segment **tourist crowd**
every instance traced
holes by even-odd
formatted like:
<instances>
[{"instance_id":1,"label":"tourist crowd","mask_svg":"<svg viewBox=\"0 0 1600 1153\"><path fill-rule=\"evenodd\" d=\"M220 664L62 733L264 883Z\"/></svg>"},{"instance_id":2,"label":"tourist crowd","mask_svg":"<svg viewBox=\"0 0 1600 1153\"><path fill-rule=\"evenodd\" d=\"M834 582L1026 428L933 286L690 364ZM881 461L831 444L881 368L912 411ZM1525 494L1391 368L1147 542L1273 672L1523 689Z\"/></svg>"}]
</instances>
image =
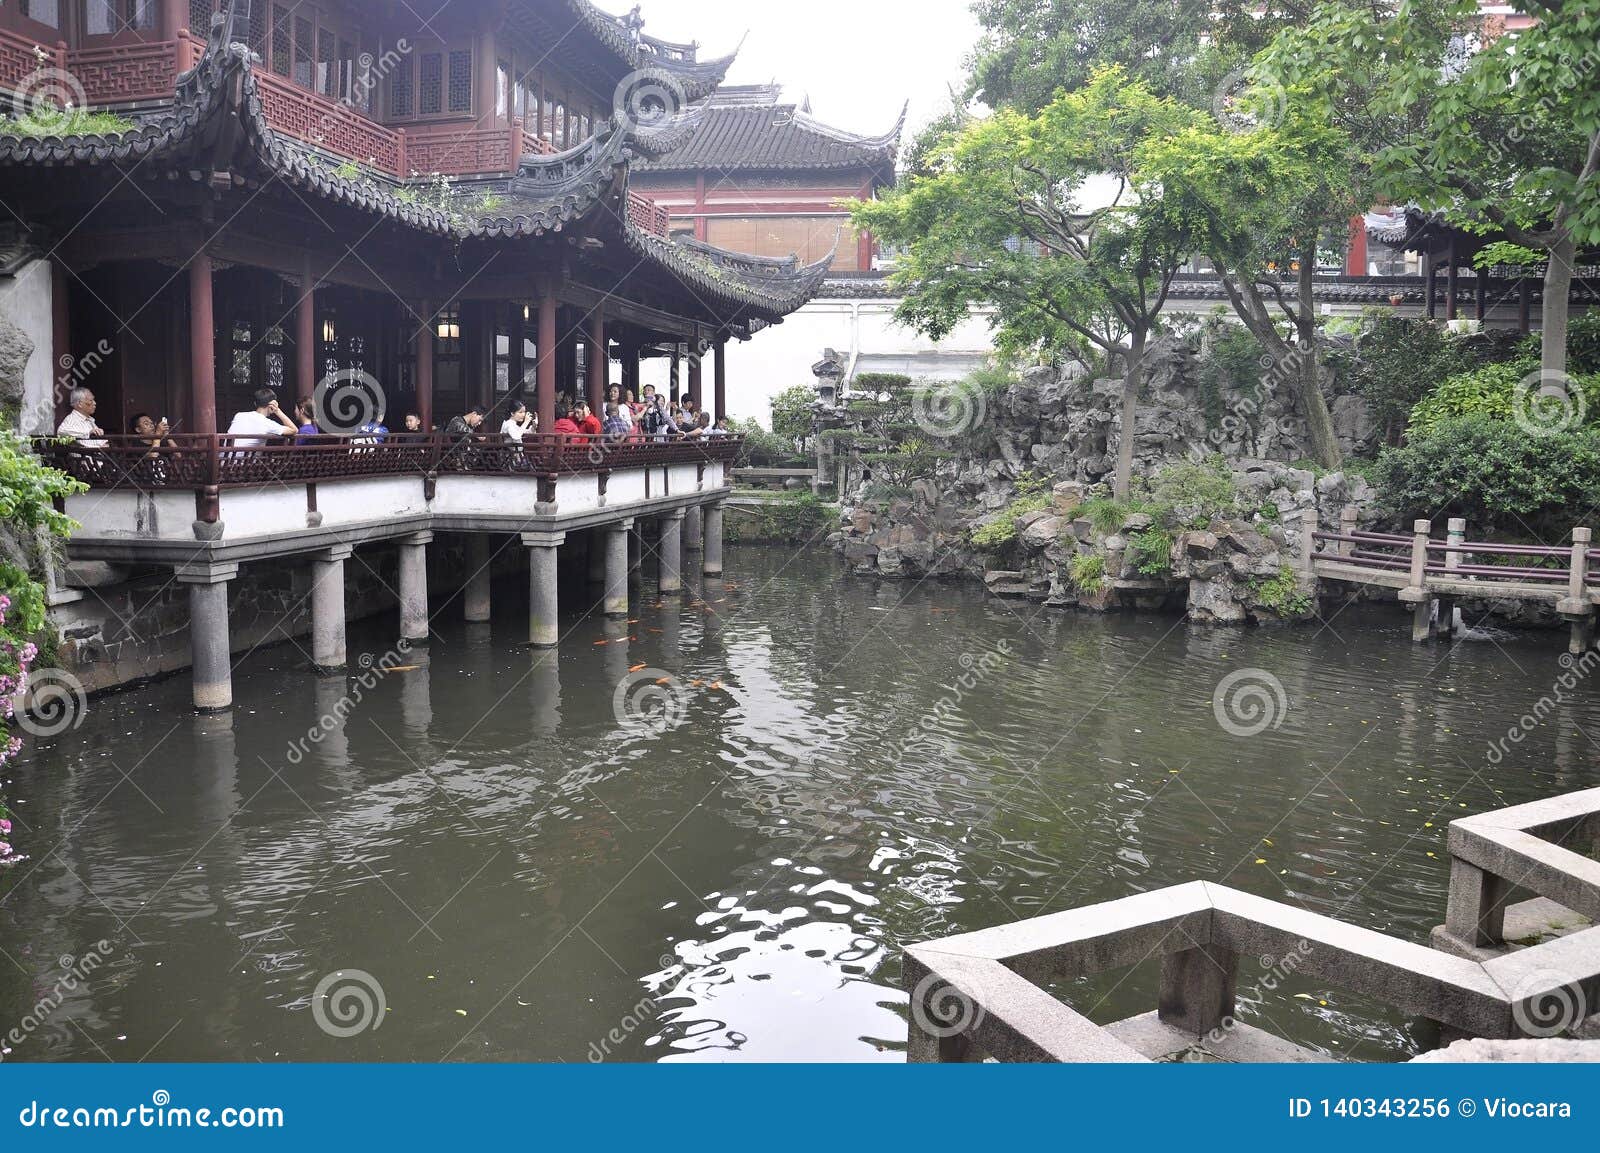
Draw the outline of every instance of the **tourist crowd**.
<instances>
[{"instance_id":1,"label":"tourist crowd","mask_svg":"<svg viewBox=\"0 0 1600 1153\"><path fill-rule=\"evenodd\" d=\"M673 400L646 384L640 400L630 391L612 385L602 411L593 411L585 400L560 393L550 434L568 439L573 443L694 440L732 435L726 416L715 422L687 393ZM254 408L235 414L226 432L235 447L258 447L273 443L310 444L326 433L319 427L313 398L301 399L290 415L284 413L274 391L263 389L253 394ZM495 434L484 409L475 406L448 421L443 433L454 441L521 443L540 432L538 415L519 400L509 400L510 408ZM98 403L91 389L77 387L70 395L71 412L61 421L56 434L88 448L105 448L107 433L94 421ZM402 432L391 433L380 410L347 436L353 444L380 444L428 434L419 415L407 413ZM130 419L128 433L149 445L152 458L176 445L169 437L174 430L169 420L140 413Z\"/></svg>"}]
</instances>

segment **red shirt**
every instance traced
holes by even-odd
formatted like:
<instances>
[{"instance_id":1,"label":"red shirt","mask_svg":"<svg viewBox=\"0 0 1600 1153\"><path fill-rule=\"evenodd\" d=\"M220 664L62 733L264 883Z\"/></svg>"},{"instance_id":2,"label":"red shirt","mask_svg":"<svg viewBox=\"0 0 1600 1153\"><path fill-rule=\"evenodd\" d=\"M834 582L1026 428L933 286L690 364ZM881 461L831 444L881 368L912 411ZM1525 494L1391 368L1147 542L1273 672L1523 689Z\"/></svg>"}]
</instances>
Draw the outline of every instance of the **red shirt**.
<instances>
[{"instance_id":1,"label":"red shirt","mask_svg":"<svg viewBox=\"0 0 1600 1153\"><path fill-rule=\"evenodd\" d=\"M603 430L602 422L591 412L578 427L578 431L587 436L598 436L602 434Z\"/></svg>"},{"instance_id":2,"label":"red shirt","mask_svg":"<svg viewBox=\"0 0 1600 1153\"><path fill-rule=\"evenodd\" d=\"M553 432L557 435L565 435L578 436L580 432L578 425L569 418L563 418L555 422L553 426Z\"/></svg>"}]
</instances>

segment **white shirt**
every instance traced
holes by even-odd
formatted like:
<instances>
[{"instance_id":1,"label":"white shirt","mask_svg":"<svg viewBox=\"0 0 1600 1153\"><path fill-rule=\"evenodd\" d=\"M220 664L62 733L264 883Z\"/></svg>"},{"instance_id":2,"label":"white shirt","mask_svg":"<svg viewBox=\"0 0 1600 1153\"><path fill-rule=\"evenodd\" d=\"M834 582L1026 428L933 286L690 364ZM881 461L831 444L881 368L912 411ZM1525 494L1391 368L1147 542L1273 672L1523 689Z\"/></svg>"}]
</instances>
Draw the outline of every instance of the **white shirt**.
<instances>
[{"instance_id":1,"label":"white shirt","mask_svg":"<svg viewBox=\"0 0 1600 1153\"><path fill-rule=\"evenodd\" d=\"M97 438L102 431L96 425L93 419L74 409L60 424L57 431L58 436L75 440L89 448L104 448L108 442Z\"/></svg>"},{"instance_id":2,"label":"white shirt","mask_svg":"<svg viewBox=\"0 0 1600 1153\"><path fill-rule=\"evenodd\" d=\"M501 431L503 435L520 444L526 436L534 430L531 422L525 425L517 423L514 419L509 418L503 423Z\"/></svg>"},{"instance_id":3,"label":"white shirt","mask_svg":"<svg viewBox=\"0 0 1600 1153\"><path fill-rule=\"evenodd\" d=\"M257 411L253 410L236 414L227 431L227 435L252 438L236 440L235 445L241 447L260 447L266 445L266 437L282 437L293 435L277 421Z\"/></svg>"}]
</instances>

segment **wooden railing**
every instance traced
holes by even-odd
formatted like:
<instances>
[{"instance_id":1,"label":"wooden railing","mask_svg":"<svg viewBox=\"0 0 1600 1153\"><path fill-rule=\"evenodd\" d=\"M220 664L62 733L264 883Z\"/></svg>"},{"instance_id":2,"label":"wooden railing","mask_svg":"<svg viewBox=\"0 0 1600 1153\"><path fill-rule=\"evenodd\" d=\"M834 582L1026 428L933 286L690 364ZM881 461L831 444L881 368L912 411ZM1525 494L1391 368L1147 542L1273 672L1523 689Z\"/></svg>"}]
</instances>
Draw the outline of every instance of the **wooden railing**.
<instances>
[{"instance_id":1,"label":"wooden railing","mask_svg":"<svg viewBox=\"0 0 1600 1153\"><path fill-rule=\"evenodd\" d=\"M630 219L637 227L661 236L666 237L670 235L670 213L652 200L636 192L629 191L628 210Z\"/></svg>"},{"instance_id":2,"label":"wooden railing","mask_svg":"<svg viewBox=\"0 0 1600 1153\"><path fill-rule=\"evenodd\" d=\"M0 28L0 89L16 92L40 67L66 69L66 53L64 45L42 46L35 41ZM41 61L40 56L42 50L45 58Z\"/></svg>"},{"instance_id":3,"label":"wooden railing","mask_svg":"<svg viewBox=\"0 0 1600 1153\"><path fill-rule=\"evenodd\" d=\"M404 134L376 122L347 105L309 91L272 72L258 69L254 73L264 112L269 124L276 130L395 176L408 175L407 142Z\"/></svg>"},{"instance_id":4,"label":"wooden railing","mask_svg":"<svg viewBox=\"0 0 1600 1153\"><path fill-rule=\"evenodd\" d=\"M375 443L371 438L333 437L284 438L262 445L256 437L173 435L160 448L134 437L118 436L88 445L51 439L35 440L35 450L46 463L97 490L170 491L243 488L387 476L456 474L554 477L669 465L734 461L742 446L742 437L654 440L555 435L528 437L519 445L497 434L458 440L441 434L396 434Z\"/></svg>"},{"instance_id":5,"label":"wooden railing","mask_svg":"<svg viewBox=\"0 0 1600 1153\"><path fill-rule=\"evenodd\" d=\"M88 105L96 105L171 98L178 74L192 66L191 42L181 37L175 40L137 43L71 50L67 55L67 68L81 86Z\"/></svg>"},{"instance_id":6,"label":"wooden railing","mask_svg":"<svg viewBox=\"0 0 1600 1153\"><path fill-rule=\"evenodd\" d=\"M1309 511L1302 541L1304 571L1316 578L1397 589L1400 601L1415 608L1414 638L1421 641L1437 632L1446 635L1453 631L1454 610L1457 599L1547 602L1572 625L1573 653L1587 649L1600 598L1600 551L1591 549L1592 530L1581 527L1573 529L1571 545L1551 546L1467 541L1465 520L1450 520L1446 539L1433 538L1431 522L1418 520L1411 535L1360 531L1356 509L1343 509L1339 532L1320 532L1315 513Z\"/></svg>"}]
</instances>

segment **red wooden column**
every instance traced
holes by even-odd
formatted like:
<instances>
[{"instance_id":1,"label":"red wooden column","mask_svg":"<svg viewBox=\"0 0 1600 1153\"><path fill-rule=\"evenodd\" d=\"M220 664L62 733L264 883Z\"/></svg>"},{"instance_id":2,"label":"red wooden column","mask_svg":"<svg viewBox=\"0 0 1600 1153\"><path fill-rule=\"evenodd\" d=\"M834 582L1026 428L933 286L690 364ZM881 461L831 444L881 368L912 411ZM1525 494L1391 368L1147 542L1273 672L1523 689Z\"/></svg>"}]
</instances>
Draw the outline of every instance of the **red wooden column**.
<instances>
[{"instance_id":1,"label":"red wooden column","mask_svg":"<svg viewBox=\"0 0 1600 1153\"><path fill-rule=\"evenodd\" d=\"M698 329L691 335L691 345L688 369L688 392L698 411L703 409L703 363L705 354L702 348Z\"/></svg>"},{"instance_id":2,"label":"red wooden column","mask_svg":"<svg viewBox=\"0 0 1600 1153\"><path fill-rule=\"evenodd\" d=\"M726 367L727 345L726 339L717 340L715 347L716 353L714 383L714 420L719 421L725 417L729 416L726 391L727 381Z\"/></svg>"},{"instance_id":3,"label":"red wooden column","mask_svg":"<svg viewBox=\"0 0 1600 1153\"><path fill-rule=\"evenodd\" d=\"M421 309L423 322L416 332L414 339L416 366L415 378L417 412L425 434L433 431L434 316L429 302L423 302Z\"/></svg>"},{"instance_id":4,"label":"red wooden column","mask_svg":"<svg viewBox=\"0 0 1600 1153\"><path fill-rule=\"evenodd\" d=\"M1368 239L1364 216L1353 216L1350 221L1345 273L1348 276L1367 276L1369 258Z\"/></svg>"},{"instance_id":5,"label":"red wooden column","mask_svg":"<svg viewBox=\"0 0 1600 1153\"><path fill-rule=\"evenodd\" d=\"M303 259L300 284L300 298L297 304L296 319L296 349L298 392L295 398L279 398L286 408L291 401L314 396L318 379L316 371L317 357L315 318L315 290L316 282L309 255Z\"/></svg>"},{"instance_id":6,"label":"red wooden column","mask_svg":"<svg viewBox=\"0 0 1600 1153\"><path fill-rule=\"evenodd\" d=\"M190 21L189 5L186 0L161 0L161 33L164 39L171 40L175 39L180 31L189 27ZM195 34L203 38L209 33L209 26L190 30Z\"/></svg>"},{"instance_id":7,"label":"red wooden column","mask_svg":"<svg viewBox=\"0 0 1600 1153\"><path fill-rule=\"evenodd\" d=\"M216 402L216 372L212 259L203 250L191 260L189 267L190 307L190 328L193 431L201 435L215 435L218 430Z\"/></svg>"},{"instance_id":8,"label":"red wooden column","mask_svg":"<svg viewBox=\"0 0 1600 1153\"><path fill-rule=\"evenodd\" d=\"M548 293L541 297L538 307L537 352L537 406L540 433L547 436L552 432L556 418L557 303L554 296Z\"/></svg>"},{"instance_id":9,"label":"red wooden column","mask_svg":"<svg viewBox=\"0 0 1600 1153\"><path fill-rule=\"evenodd\" d=\"M589 336L587 344L588 405L596 416L603 417L606 398L609 363L609 353L603 307L596 306L589 324Z\"/></svg>"}]
</instances>

